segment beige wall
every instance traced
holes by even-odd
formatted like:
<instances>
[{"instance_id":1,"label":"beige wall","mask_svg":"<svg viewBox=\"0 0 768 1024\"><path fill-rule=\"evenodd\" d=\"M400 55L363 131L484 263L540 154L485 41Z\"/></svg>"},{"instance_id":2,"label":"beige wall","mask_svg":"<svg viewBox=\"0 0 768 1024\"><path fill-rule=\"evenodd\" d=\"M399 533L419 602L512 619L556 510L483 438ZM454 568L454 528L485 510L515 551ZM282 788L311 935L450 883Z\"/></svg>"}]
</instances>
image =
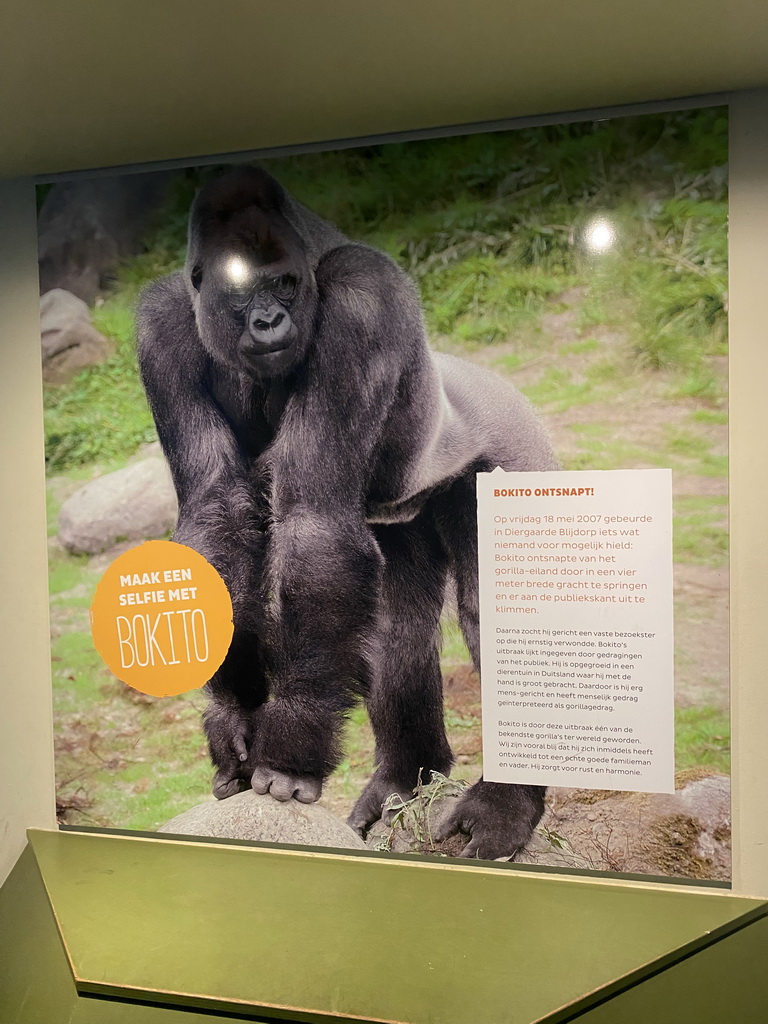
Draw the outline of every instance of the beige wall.
<instances>
[{"instance_id":1,"label":"beige wall","mask_svg":"<svg viewBox=\"0 0 768 1024\"><path fill-rule=\"evenodd\" d=\"M768 90L737 94L731 104L730 174L730 435L731 459L732 725L734 738L733 785L734 886L737 891L768 897L768 680L765 667L768 636L768 427L766 423L768 368Z\"/></svg>"},{"instance_id":2,"label":"beige wall","mask_svg":"<svg viewBox=\"0 0 768 1024\"><path fill-rule=\"evenodd\" d=\"M3 499L0 513L0 882L7 874L23 846L26 827L54 825L54 801L47 626L47 598L42 423L35 252L33 187L23 180L0 182L0 467ZM767 507L768 432L760 416L766 406L765 382L768 377L768 322L764 311L768 286L768 91L734 94L731 110L731 362L732 519L734 794L734 880L736 891L768 897L768 818L764 788L768 774L768 695L764 667L768 584Z\"/></svg>"},{"instance_id":3,"label":"beige wall","mask_svg":"<svg viewBox=\"0 0 768 1024\"><path fill-rule=\"evenodd\" d=\"M7 874L23 848L27 826L51 827L55 822L54 805L50 675L47 604L47 567L41 377L36 268L35 195L31 181L0 181L0 739L0 881Z\"/></svg>"}]
</instances>

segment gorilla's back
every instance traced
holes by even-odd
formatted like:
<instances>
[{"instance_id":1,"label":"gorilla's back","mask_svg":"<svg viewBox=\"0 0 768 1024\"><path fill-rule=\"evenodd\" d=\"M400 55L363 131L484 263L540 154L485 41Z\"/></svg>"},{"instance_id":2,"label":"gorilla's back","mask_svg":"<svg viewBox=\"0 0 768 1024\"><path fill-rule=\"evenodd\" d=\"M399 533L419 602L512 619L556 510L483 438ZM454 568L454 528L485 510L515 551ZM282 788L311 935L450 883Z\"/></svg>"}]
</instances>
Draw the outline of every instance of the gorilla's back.
<instances>
[{"instance_id":1,"label":"gorilla's back","mask_svg":"<svg viewBox=\"0 0 768 1024\"><path fill-rule=\"evenodd\" d=\"M286 192L282 213L299 235L304 243L308 261L314 271L322 256L333 249L348 243L348 238L332 224L310 210Z\"/></svg>"},{"instance_id":2,"label":"gorilla's back","mask_svg":"<svg viewBox=\"0 0 768 1024\"><path fill-rule=\"evenodd\" d=\"M436 352L431 355L438 371L451 416L444 418L445 437L442 443L460 449L463 465L470 465L480 459L485 462L492 461L509 471L551 470L560 468L545 428L528 399L508 381L491 371L458 357Z\"/></svg>"}]
</instances>

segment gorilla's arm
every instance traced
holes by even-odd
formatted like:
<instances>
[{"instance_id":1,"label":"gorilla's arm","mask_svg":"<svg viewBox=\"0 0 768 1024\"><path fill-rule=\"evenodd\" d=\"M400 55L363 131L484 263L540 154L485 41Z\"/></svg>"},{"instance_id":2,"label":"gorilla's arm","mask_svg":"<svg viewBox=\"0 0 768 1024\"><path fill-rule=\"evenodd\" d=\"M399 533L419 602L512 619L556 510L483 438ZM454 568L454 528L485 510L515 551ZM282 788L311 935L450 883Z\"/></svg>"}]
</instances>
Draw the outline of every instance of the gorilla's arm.
<instances>
[{"instance_id":1,"label":"gorilla's arm","mask_svg":"<svg viewBox=\"0 0 768 1024\"><path fill-rule=\"evenodd\" d=\"M260 581L264 541L248 469L232 429L210 393L209 364L200 343L190 302L180 274L158 281L143 294L138 316L139 366L164 453L170 465L179 502L179 516L173 539L197 550L215 566L227 584L233 602L235 633L227 658L208 686L212 700L203 717L212 759L218 770L213 791L219 797L231 795L246 784L245 761L252 736L252 714L267 696L260 641L260 603L253 598Z\"/></svg>"},{"instance_id":2,"label":"gorilla's arm","mask_svg":"<svg viewBox=\"0 0 768 1024\"><path fill-rule=\"evenodd\" d=\"M198 337L193 311L180 273L161 280L144 292L138 314L138 354L140 371L164 453L170 466L179 503L179 514L174 539L196 549L214 564L226 581L236 605L242 604L250 580L242 579L248 552L257 553L261 542L248 466L232 429L211 394L210 365Z\"/></svg>"},{"instance_id":3,"label":"gorilla's arm","mask_svg":"<svg viewBox=\"0 0 768 1024\"><path fill-rule=\"evenodd\" d=\"M365 501L377 449L406 370L425 355L419 310L409 284L386 256L352 244L337 249L322 259L317 272L320 313L316 335L299 384L288 400L277 437L264 458L270 483L272 522L269 533L266 575L274 640L270 645L271 701L258 711L253 749L254 789L285 799L295 792L299 799L317 798L322 781L340 761L339 736L343 715L360 695L368 692L376 668L382 556L365 516Z\"/></svg>"}]
</instances>

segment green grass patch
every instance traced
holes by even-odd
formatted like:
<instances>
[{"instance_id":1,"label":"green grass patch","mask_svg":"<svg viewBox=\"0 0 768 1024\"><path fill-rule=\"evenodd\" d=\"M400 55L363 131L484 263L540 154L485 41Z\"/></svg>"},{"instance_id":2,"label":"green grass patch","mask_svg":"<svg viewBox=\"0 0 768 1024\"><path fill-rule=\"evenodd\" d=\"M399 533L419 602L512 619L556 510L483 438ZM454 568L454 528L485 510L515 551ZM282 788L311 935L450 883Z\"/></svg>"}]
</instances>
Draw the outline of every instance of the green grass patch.
<instances>
[{"instance_id":1,"label":"green grass patch","mask_svg":"<svg viewBox=\"0 0 768 1024\"><path fill-rule=\"evenodd\" d=\"M537 380L521 388L534 405L541 407L552 413L562 413L574 407L612 399L621 392L623 380L623 369L617 364L608 360L585 366L584 376L577 377L570 370L557 366L549 366Z\"/></svg>"},{"instance_id":2,"label":"green grass patch","mask_svg":"<svg viewBox=\"0 0 768 1024\"><path fill-rule=\"evenodd\" d=\"M715 772L730 774L730 726L728 714L721 709L709 706L678 708L675 713L675 767L678 772L685 769L705 766Z\"/></svg>"},{"instance_id":3,"label":"green grass patch","mask_svg":"<svg viewBox=\"0 0 768 1024\"><path fill-rule=\"evenodd\" d=\"M442 645L441 660L441 665L445 667L457 665L471 663L471 658L458 622L454 616L443 615L441 622Z\"/></svg>"},{"instance_id":4,"label":"green grass patch","mask_svg":"<svg viewBox=\"0 0 768 1024\"><path fill-rule=\"evenodd\" d=\"M327 782L325 788L326 796L331 795L337 800L343 800L349 805L360 795L365 783L374 769L374 750L375 746L373 732L365 706L359 703L348 715L344 731L343 747L345 756L338 768Z\"/></svg>"},{"instance_id":5,"label":"green grass patch","mask_svg":"<svg viewBox=\"0 0 768 1024\"><path fill-rule=\"evenodd\" d=\"M79 709L85 712L89 707L97 711L103 703L102 686L112 678L102 660L94 648L89 630L77 631L66 631L52 640L51 648L54 694L54 707L57 712L62 713Z\"/></svg>"},{"instance_id":6,"label":"green grass patch","mask_svg":"<svg viewBox=\"0 0 768 1024\"><path fill-rule=\"evenodd\" d=\"M499 357L493 361L493 367L501 371L512 372L519 369L523 365L524 361L523 357L519 354L515 353L512 353Z\"/></svg>"},{"instance_id":7,"label":"green grass patch","mask_svg":"<svg viewBox=\"0 0 768 1024\"><path fill-rule=\"evenodd\" d=\"M667 431L666 445L671 454L699 460L708 456L710 445L708 440L700 435L678 429Z\"/></svg>"},{"instance_id":8,"label":"green grass patch","mask_svg":"<svg viewBox=\"0 0 768 1024\"><path fill-rule=\"evenodd\" d=\"M568 425L568 429L577 435L589 438L604 438L613 432L611 425L604 423L574 423Z\"/></svg>"},{"instance_id":9,"label":"green grass patch","mask_svg":"<svg viewBox=\"0 0 768 1024\"><path fill-rule=\"evenodd\" d=\"M728 421L728 414L726 410L699 409L692 413L690 417L694 422L715 425L727 425Z\"/></svg>"},{"instance_id":10,"label":"green grass patch","mask_svg":"<svg viewBox=\"0 0 768 1024\"><path fill-rule=\"evenodd\" d=\"M670 399L695 399L711 403L716 406L722 405L726 397L720 381L711 368L705 361L699 366L683 374L672 388L669 395Z\"/></svg>"},{"instance_id":11,"label":"green grass patch","mask_svg":"<svg viewBox=\"0 0 768 1024\"><path fill-rule=\"evenodd\" d=\"M577 355L588 354L597 351L600 347L600 342L594 338L589 338L581 340L562 346L559 350L559 355Z\"/></svg>"},{"instance_id":12,"label":"green grass patch","mask_svg":"<svg viewBox=\"0 0 768 1024\"><path fill-rule=\"evenodd\" d=\"M96 579L95 574L87 568L87 556L73 556L56 552L49 555L49 592L52 597L71 590L82 585L86 586L90 591L94 590Z\"/></svg>"},{"instance_id":13,"label":"green grass patch","mask_svg":"<svg viewBox=\"0 0 768 1024\"><path fill-rule=\"evenodd\" d=\"M728 562L729 541L727 525L727 497L696 496L676 498L673 522L673 547L675 560L683 563L705 565L715 568L725 567Z\"/></svg>"},{"instance_id":14,"label":"green grass patch","mask_svg":"<svg viewBox=\"0 0 768 1024\"><path fill-rule=\"evenodd\" d=\"M719 455L712 452L710 439L694 432L676 427L671 427L666 430L664 445L649 453L649 457L653 464L662 467L669 467L678 472L688 474L719 478L727 478L729 462L727 455Z\"/></svg>"},{"instance_id":15,"label":"green grass patch","mask_svg":"<svg viewBox=\"0 0 768 1024\"><path fill-rule=\"evenodd\" d=\"M135 352L133 300L116 293L94 312L94 325L114 340L116 347L116 354L104 364L84 369L66 388L46 388L44 399L45 407L46 455L49 472L58 473L88 463L124 458L134 453L139 446L156 438L154 426L138 376Z\"/></svg>"},{"instance_id":16,"label":"green grass patch","mask_svg":"<svg viewBox=\"0 0 768 1024\"><path fill-rule=\"evenodd\" d=\"M621 439L605 439L599 436L595 437L585 436L579 440L580 452L565 458L563 468L571 470L605 470L619 468L630 468L647 463L648 454L646 450Z\"/></svg>"}]
</instances>

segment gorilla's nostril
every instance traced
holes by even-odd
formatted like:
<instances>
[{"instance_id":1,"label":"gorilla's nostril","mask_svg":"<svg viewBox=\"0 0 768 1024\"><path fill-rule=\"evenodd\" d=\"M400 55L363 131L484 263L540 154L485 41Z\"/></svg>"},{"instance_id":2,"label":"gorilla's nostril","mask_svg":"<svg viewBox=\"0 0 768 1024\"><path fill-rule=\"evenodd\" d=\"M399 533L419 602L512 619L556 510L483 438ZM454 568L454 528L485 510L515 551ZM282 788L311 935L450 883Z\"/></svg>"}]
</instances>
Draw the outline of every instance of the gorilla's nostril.
<instances>
[{"instance_id":1,"label":"gorilla's nostril","mask_svg":"<svg viewBox=\"0 0 768 1024\"><path fill-rule=\"evenodd\" d=\"M271 320L269 320L258 318L253 321L254 328L261 331L264 331L277 328L285 318L285 314L282 312L277 312Z\"/></svg>"}]
</instances>

